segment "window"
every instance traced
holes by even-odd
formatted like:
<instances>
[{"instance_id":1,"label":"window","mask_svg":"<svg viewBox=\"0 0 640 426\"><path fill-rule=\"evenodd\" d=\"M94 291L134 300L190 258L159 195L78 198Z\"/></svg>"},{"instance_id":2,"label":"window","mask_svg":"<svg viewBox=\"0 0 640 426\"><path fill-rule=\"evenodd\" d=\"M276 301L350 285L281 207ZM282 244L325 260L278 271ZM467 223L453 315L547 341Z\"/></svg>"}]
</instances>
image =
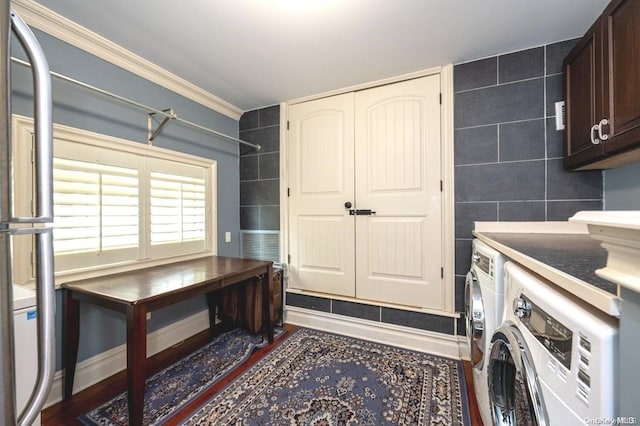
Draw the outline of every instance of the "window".
<instances>
[{"instance_id":1,"label":"window","mask_svg":"<svg viewBox=\"0 0 640 426\"><path fill-rule=\"evenodd\" d=\"M216 163L210 160L54 124L54 216L53 231L56 275L82 274L107 268L132 268L171 258L180 259L215 253L215 179ZM18 165L30 164L30 150L33 124L30 118L14 117L14 161ZM14 194L30 194L32 179L28 173L21 173L14 183ZM16 201L16 208L24 212L31 209L32 200L22 197ZM22 265L16 265L16 274L23 283L32 277L32 271L19 271ZM15 250L33 250L32 243L19 242Z\"/></svg>"},{"instance_id":2,"label":"window","mask_svg":"<svg viewBox=\"0 0 640 426\"><path fill-rule=\"evenodd\" d=\"M199 240L203 240L205 233L205 184L204 179L200 179L156 172L151 172L151 191L151 245Z\"/></svg>"},{"instance_id":3,"label":"window","mask_svg":"<svg viewBox=\"0 0 640 426\"><path fill-rule=\"evenodd\" d=\"M55 157L54 162L54 205L55 219L54 252L59 255L76 252L101 251L137 247L139 242L139 180L138 171L134 169L96 164L81 161L69 160Z\"/></svg>"},{"instance_id":4,"label":"window","mask_svg":"<svg viewBox=\"0 0 640 426\"><path fill-rule=\"evenodd\" d=\"M197 252L206 250L207 220L210 215L207 214L207 176L202 167L155 158L149 160L147 164L149 176L149 249L151 257L163 257L176 255L182 252Z\"/></svg>"}]
</instances>

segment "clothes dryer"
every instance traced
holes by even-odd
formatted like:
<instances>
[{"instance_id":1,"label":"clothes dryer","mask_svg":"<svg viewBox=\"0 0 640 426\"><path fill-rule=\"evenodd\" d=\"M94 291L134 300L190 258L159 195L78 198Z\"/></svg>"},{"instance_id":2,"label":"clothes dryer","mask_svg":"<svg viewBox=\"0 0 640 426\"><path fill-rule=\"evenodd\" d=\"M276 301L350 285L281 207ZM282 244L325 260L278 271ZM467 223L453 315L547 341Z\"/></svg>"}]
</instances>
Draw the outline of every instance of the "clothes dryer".
<instances>
[{"instance_id":1,"label":"clothes dryer","mask_svg":"<svg viewBox=\"0 0 640 426\"><path fill-rule=\"evenodd\" d=\"M491 425L491 416L486 369L487 361L486 351L489 346L491 337L502 322L504 313L504 300L503 267L506 259L503 255L475 238L472 244L472 258L471 267L466 277L465 290L466 330L469 340L473 374L474 388L481 416L485 425Z\"/></svg>"},{"instance_id":2,"label":"clothes dryer","mask_svg":"<svg viewBox=\"0 0 640 426\"><path fill-rule=\"evenodd\" d=\"M618 327L616 319L591 308L548 282L511 262L506 262L505 267L505 321L493 335L488 351L487 374L493 425L559 425L576 426L616 419L616 390L615 379Z\"/></svg>"}]
</instances>

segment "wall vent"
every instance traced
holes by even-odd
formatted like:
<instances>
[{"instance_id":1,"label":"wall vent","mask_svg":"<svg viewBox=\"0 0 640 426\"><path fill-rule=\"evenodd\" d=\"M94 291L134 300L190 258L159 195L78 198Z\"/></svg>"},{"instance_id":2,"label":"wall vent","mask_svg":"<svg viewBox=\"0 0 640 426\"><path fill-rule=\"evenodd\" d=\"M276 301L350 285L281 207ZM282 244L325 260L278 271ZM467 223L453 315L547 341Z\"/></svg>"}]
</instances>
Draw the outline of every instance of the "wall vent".
<instances>
[{"instance_id":1,"label":"wall vent","mask_svg":"<svg viewBox=\"0 0 640 426\"><path fill-rule=\"evenodd\" d=\"M241 257L272 261L277 263L280 262L279 247L279 241L280 235L279 231L247 230L240 230L241 242Z\"/></svg>"}]
</instances>

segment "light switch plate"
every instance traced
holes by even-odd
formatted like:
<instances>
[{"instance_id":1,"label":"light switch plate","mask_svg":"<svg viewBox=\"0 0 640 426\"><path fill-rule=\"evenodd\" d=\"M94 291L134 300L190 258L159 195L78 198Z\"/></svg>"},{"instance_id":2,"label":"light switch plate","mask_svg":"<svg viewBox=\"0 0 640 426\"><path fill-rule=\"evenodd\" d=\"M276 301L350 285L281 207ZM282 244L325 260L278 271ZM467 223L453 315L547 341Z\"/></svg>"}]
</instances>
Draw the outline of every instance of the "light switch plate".
<instances>
[{"instance_id":1,"label":"light switch plate","mask_svg":"<svg viewBox=\"0 0 640 426\"><path fill-rule=\"evenodd\" d=\"M232 238L231 236L231 232L225 232L225 242L231 242Z\"/></svg>"},{"instance_id":2,"label":"light switch plate","mask_svg":"<svg viewBox=\"0 0 640 426\"><path fill-rule=\"evenodd\" d=\"M564 130L565 128L565 101L555 102L555 112L556 130Z\"/></svg>"}]
</instances>

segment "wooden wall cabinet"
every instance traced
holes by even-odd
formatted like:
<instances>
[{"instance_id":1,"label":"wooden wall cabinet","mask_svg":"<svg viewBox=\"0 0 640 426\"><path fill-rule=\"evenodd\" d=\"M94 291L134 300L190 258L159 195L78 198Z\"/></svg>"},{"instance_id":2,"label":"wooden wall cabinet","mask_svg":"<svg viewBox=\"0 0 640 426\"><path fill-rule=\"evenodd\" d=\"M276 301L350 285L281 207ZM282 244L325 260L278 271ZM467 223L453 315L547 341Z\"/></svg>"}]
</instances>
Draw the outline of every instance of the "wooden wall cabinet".
<instances>
[{"instance_id":1,"label":"wooden wall cabinet","mask_svg":"<svg viewBox=\"0 0 640 426\"><path fill-rule=\"evenodd\" d=\"M566 168L572 170L613 168L640 161L640 0L614 0L564 60L566 116L564 164Z\"/></svg>"}]
</instances>

